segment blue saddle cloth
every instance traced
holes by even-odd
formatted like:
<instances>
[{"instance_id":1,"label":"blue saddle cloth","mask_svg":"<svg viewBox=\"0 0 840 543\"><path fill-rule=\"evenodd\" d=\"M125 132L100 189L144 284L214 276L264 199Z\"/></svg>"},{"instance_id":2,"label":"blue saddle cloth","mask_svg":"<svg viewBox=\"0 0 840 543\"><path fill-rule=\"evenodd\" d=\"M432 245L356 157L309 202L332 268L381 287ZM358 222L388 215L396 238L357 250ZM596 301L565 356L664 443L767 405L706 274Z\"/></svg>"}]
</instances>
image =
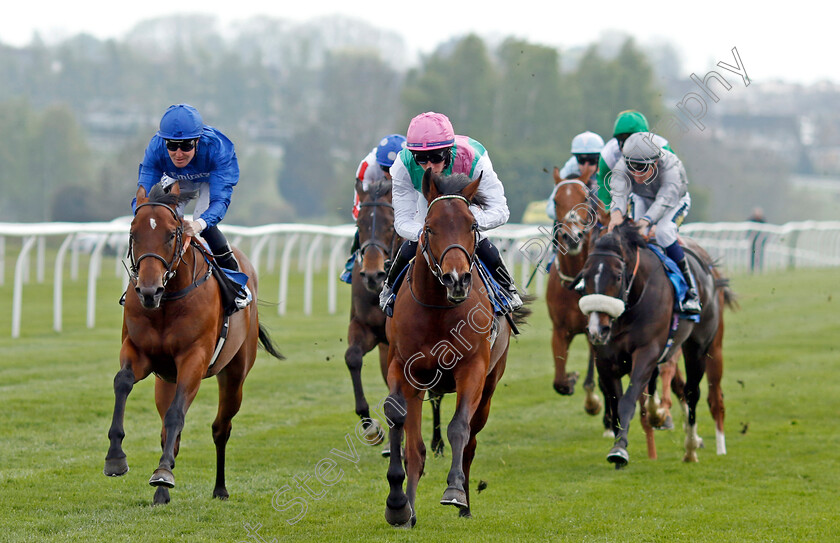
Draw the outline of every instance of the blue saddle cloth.
<instances>
[{"instance_id":1,"label":"blue saddle cloth","mask_svg":"<svg viewBox=\"0 0 840 543\"><path fill-rule=\"evenodd\" d=\"M494 310L494 314L498 316L502 316L511 312L511 303L509 295L506 289L501 286L492 276L487 267L479 258L476 258L476 266L483 281L485 286Z\"/></svg>"},{"instance_id":2,"label":"blue saddle cloth","mask_svg":"<svg viewBox=\"0 0 840 543\"><path fill-rule=\"evenodd\" d=\"M679 302L683 300L688 290L688 287L682 274L675 262L665 254L658 245L648 244L648 246L655 255L662 261L666 274L674 287L675 299L674 312L679 315L679 318L688 319L698 323L701 317L696 314L687 314L680 311Z\"/></svg>"}]
</instances>

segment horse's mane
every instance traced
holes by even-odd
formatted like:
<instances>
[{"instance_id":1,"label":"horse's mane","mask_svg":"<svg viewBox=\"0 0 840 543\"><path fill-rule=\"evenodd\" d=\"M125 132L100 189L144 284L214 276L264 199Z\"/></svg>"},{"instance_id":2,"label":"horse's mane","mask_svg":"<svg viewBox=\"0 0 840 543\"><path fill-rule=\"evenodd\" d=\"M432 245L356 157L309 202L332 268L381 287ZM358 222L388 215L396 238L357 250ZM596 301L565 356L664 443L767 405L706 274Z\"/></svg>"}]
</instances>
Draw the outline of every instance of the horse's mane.
<instances>
[{"instance_id":1,"label":"horse's mane","mask_svg":"<svg viewBox=\"0 0 840 543\"><path fill-rule=\"evenodd\" d=\"M601 237L595 242L595 249L614 252L621 254L623 249L632 250L638 248L647 248L647 240L643 237L634 223L630 221L626 221L616 227L612 232Z\"/></svg>"},{"instance_id":2,"label":"horse's mane","mask_svg":"<svg viewBox=\"0 0 840 543\"><path fill-rule=\"evenodd\" d=\"M187 202L196 196L196 191L183 192L180 194L175 194L166 190L160 183L154 185L148 195L149 202L153 203L166 205L174 209L182 202Z\"/></svg>"},{"instance_id":3,"label":"horse's mane","mask_svg":"<svg viewBox=\"0 0 840 543\"><path fill-rule=\"evenodd\" d=\"M437 186L437 188L441 195L447 195L460 194L467 185L474 181L467 175L458 173L445 176L434 176L433 179ZM487 203L486 198L481 194L476 192L471 201L471 204L482 206Z\"/></svg>"},{"instance_id":4,"label":"horse's mane","mask_svg":"<svg viewBox=\"0 0 840 543\"><path fill-rule=\"evenodd\" d=\"M367 192L370 196L370 201L375 201L391 191L392 187L392 182L387 179L382 179L372 182L368 187Z\"/></svg>"}]
</instances>

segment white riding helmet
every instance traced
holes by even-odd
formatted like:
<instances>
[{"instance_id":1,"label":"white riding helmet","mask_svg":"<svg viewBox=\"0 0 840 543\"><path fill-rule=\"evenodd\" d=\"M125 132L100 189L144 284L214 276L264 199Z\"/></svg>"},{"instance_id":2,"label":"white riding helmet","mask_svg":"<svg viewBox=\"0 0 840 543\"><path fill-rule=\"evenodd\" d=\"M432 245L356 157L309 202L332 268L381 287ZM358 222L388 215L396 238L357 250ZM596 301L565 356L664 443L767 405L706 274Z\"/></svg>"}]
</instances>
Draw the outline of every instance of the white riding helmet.
<instances>
[{"instance_id":1,"label":"white riding helmet","mask_svg":"<svg viewBox=\"0 0 840 543\"><path fill-rule=\"evenodd\" d=\"M604 140L597 134L590 131L586 131L574 137L571 144L571 154L596 154L600 153L604 146Z\"/></svg>"}]
</instances>

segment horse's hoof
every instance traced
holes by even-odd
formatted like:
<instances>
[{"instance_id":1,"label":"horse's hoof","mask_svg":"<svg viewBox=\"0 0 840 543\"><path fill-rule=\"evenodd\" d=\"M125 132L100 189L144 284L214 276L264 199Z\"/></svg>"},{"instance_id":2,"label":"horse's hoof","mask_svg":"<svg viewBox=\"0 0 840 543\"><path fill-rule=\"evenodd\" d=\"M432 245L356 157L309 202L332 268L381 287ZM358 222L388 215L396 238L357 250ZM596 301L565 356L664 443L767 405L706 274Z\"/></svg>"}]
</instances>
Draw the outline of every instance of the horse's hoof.
<instances>
[{"instance_id":1,"label":"horse's hoof","mask_svg":"<svg viewBox=\"0 0 840 543\"><path fill-rule=\"evenodd\" d=\"M690 463L695 463L699 461L698 457L696 453L697 452L691 451L693 452L686 452L683 459L683 462Z\"/></svg>"},{"instance_id":2,"label":"horse's hoof","mask_svg":"<svg viewBox=\"0 0 840 543\"><path fill-rule=\"evenodd\" d=\"M441 505L453 505L460 508L464 508L468 507L465 490L450 486L445 491L440 501Z\"/></svg>"},{"instance_id":3,"label":"horse's hoof","mask_svg":"<svg viewBox=\"0 0 840 543\"><path fill-rule=\"evenodd\" d=\"M609 429L605 429L602 435L607 438L614 439L615 437L615 435L613 431Z\"/></svg>"},{"instance_id":4,"label":"horse's hoof","mask_svg":"<svg viewBox=\"0 0 840 543\"><path fill-rule=\"evenodd\" d=\"M673 430L674 426L673 419L669 413L660 425L653 425L655 430Z\"/></svg>"},{"instance_id":5,"label":"horse's hoof","mask_svg":"<svg viewBox=\"0 0 840 543\"><path fill-rule=\"evenodd\" d=\"M121 476L128 472L129 468L126 457L110 459L106 459L103 472L106 476L115 477Z\"/></svg>"},{"instance_id":6,"label":"horse's hoof","mask_svg":"<svg viewBox=\"0 0 840 543\"><path fill-rule=\"evenodd\" d=\"M364 429L363 436L362 436L366 444L373 446L378 445L384 441L385 437L385 433L378 421L370 421Z\"/></svg>"},{"instance_id":7,"label":"horse's hoof","mask_svg":"<svg viewBox=\"0 0 840 543\"><path fill-rule=\"evenodd\" d=\"M442 440L440 442L432 444L432 449L435 458L444 456L445 446Z\"/></svg>"},{"instance_id":8,"label":"horse's hoof","mask_svg":"<svg viewBox=\"0 0 840 543\"><path fill-rule=\"evenodd\" d=\"M223 488L220 488L214 489L213 494L213 498L217 498L221 500L226 500L229 498L229 494L226 489L222 487Z\"/></svg>"},{"instance_id":9,"label":"horse's hoof","mask_svg":"<svg viewBox=\"0 0 840 543\"><path fill-rule=\"evenodd\" d=\"M556 392L562 395L573 395L575 386L580 374L576 372L572 373L566 373L566 382L554 382L554 388Z\"/></svg>"},{"instance_id":10,"label":"horse's hoof","mask_svg":"<svg viewBox=\"0 0 840 543\"><path fill-rule=\"evenodd\" d=\"M628 464L629 460L629 455L625 449L621 447L617 446L611 450L607 456L608 462L615 464L617 469L622 468Z\"/></svg>"},{"instance_id":11,"label":"horse's hoof","mask_svg":"<svg viewBox=\"0 0 840 543\"><path fill-rule=\"evenodd\" d=\"M602 408L602 403L599 399L594 401L586 401L584 405L584 409L586 413L592 416L599 414Z\"/></svg>"},{"instance_id":12,"label":"horse's hoof","mask_svg":"<svg viewBox=\"0 0 840 543\"><path fill-rule=\"evenodd\" d=\"M401 509L392 509L386 506L385 519L391 525L400 528L412 528L416 523L416 516L407 500L405 504Z\"/></svg>"},{"instance_id":13,"label":"horse's hoof","mask_svg":"<svg viewBox=\"0 0 840 543\"><path fill-rule=\"evenodd\" d=\"M462 518L472 518L471 512L469 508L467 507L465 508L461 508L459 511L459 517Z\"/></svg>"},{"instance_id":14,"label":"horse's hoof","mask_svg":"<svg viewBox=\"0 0 840 543\"><path fill-rule=\"evenodd\" d=\"M155 492L153 502L154 505L164 505L170 503L170 495L167 487L159 486Z\"/></svg>"},{"instance_id":15,"label":"horse's hoof","mask_svg":"<svg viewBox=\"0 0 840 543\"><path fill-rule=\"evenodd\" d=\"M158 468L153 474L149 481L150 486L161 487L174 488L175 484L174 476L170 470L163 468Z\"/></svg>"}]
</instances>

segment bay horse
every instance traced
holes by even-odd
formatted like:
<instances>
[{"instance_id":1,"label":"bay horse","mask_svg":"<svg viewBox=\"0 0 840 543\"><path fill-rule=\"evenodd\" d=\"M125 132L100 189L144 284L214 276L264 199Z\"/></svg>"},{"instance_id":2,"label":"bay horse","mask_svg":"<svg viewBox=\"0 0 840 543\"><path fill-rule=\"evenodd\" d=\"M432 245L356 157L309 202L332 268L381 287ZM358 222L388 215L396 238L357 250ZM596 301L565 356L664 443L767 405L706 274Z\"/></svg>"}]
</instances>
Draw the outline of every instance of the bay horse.
<instances>
[{"instance_id":1,"label":"bay horse","mask_svg":"<svg viewBox=\"0 0 840 543\"><path fill-rule=\"evenodd\" d=\"M487 421L492 396L505 369L511 329L505 319L494 319L493 308L485 287L473 284L473 275L477 276L476 247L480 238L476 221L469 209L470 204L483 205L478 190L481 177L474 181L462 174L440 177L427 170L422 179L422 193L428 203L428 210L415 257L395 301L394 316L385 322L389 339L388 394L385 404L385 416L389 419L391 452L387 474L390 490L386 503L385 519L393 526L413 527L417 520L415 502L418 482L424 470L426 449L421 434L422 403L426 391L439 394L456 392L455 413L447 429L452 458L446 488L439 503L457 507L461 517L471 517L469 484L470 468L476 451L476 437ZM405 466L401 457L400 436L405 431ZM519 310L516 315L521 318L528 312Z\"/></svg>"},{"instance_id":2,"label":"bay horse","mask_svg":"<svg viewBox=\"0 0 840 543\"><path fill-rule=\"evenodd\" d=\"M647 242L631 221L627 221L597 240L581 274L585 294L580 301L581 310L589 316L587 332L595 351L598 373L613 413L613 428L617 439L606 459L620 469L630 461L627 451L629 426L637 404L647 386L655 386L657 366L678 348L682 347L686 376L684 390L687 412L684 462L697 462L697 449L703 444L697 433L696 408L699 397L699 386L707 367L714 368L717 380L722 373L723 311L725 305L735 307L734 294L707 254L688 248L686 253L700 292L702 311L698 323L674 316L674 290L660 260L648 247ZM709 393L709 401L716 424L717 453L725 454L722 395ZM622 392L621 377L630 374L630 386Z\"/></svg>"},{"instance_id":3,"label":"bay horse","mask_svg":"<svg viewBox=\"0 0 840 543\"><path fill-rule=\"evenodd\" d=\"M379 306L379 295L386 276L385 265L386 259L392 259L400 242L393 228L394 218L390 180L384 179L371 184L366 191L361 181L356 181L355 189L359 197L360 209L357 220L360 248L352 272L352 299L348 337L348 346L345 353L345 361L351 376L355 400L355 411L362 421L366 440L373 445L380 443L385 437L379 421L370 418L370 408L364 393L361 376L364 355L378 346L380 367L384 381L387 377L387 356L388 342L385 331L385 315Z\"/></svg>"},{"instance_id":4,"label":"bay horse","mask_svg":"<svg viewBox=\"0 0 840 543\"><path fill-rule=\"evenodd\" d=\"M123 449L125 404L134 384L155 373L155 403L162 421L161 441L162 453L158 467L148 482L156 488L154 504L164 504L170 501L169 491L175 484L173 472L186 413L197 393L202 379L215 376L219 385L219 402L217 415L212 425L212 434L216 449L217 470L213 498L228 499L224 475L226 446L231 430L231 421L240 408L244 381L255 360L259 342L269 354L279 359L283 358L259 322L256 302L258 290L257 275L252 265L237 248L234 253L248 281L254 302L226 319L222 307L220 291L205 254L183 232L183 218L176 209L193 194L182 194L176 182L167 193L158 183L147 194L143 187L138 188L136 210L129 235L130 280L136 296L128 295L125 299L119 370L114 379L115 404L112 422L108 434L110 445L105 462L104 473L109 476L122 476L129 470Z\"/></svg>"},{"instance_id":5,"label":"bay horse","mask_svg":"<svg viewBox=\"0 0 840 543\"><path fill-rule=\"evenodd\" d=\"M572 288L587 259L590 245L601 224L609 224L609 217L600 203L592 200L597 197L585 183L577 179L562 179L556 167L553 174L555 185L553 200L556 217L553 228L553 242L556 253L549 276L546 294L546 301L552 324L552 350L555 368L553 387L560 395L572 395L579 376L577 372L570 373L566 371L569 347L574 337L580 334L586 334L588 318L579 309L580 293ZM671 422L670 381L675 377L676 361L680 353L676 352L672 358L662 365L663 401L661 405L656 401L655 390L651 391L648 402L647 416L652 427L666 427ZM595 363L593 347L587 342L589 353L584 389L586 393L584 411L591 415L598 415L604 404L595 391ZM602 418L606 436L614 437L609 406L606 408ZM682 392L681 381L677 381L677 391Z\"/></svg>"}]
</instances>

